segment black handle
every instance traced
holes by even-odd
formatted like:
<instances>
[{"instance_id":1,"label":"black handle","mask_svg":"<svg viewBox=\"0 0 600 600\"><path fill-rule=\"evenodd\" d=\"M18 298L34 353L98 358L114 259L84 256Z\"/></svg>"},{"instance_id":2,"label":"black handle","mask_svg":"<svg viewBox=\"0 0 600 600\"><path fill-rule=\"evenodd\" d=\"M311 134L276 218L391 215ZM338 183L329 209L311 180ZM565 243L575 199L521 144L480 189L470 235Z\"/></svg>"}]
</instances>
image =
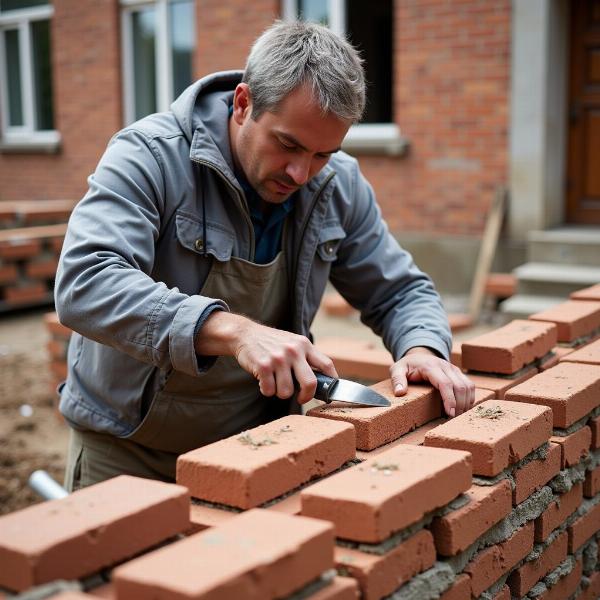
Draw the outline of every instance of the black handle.
<instances>
[{"instance_id":1,"label":"black handle","mask_svg":"<svg viewBox=\"0 0 600 600\"><path fill-rule=\"evenodd\" d=\"M317 386L314 397L327 403L331 403L332 401L330 395L339 380L335 378L331 377L319 372L315 372L317 380Z\"/></svg>"}]
</instances>

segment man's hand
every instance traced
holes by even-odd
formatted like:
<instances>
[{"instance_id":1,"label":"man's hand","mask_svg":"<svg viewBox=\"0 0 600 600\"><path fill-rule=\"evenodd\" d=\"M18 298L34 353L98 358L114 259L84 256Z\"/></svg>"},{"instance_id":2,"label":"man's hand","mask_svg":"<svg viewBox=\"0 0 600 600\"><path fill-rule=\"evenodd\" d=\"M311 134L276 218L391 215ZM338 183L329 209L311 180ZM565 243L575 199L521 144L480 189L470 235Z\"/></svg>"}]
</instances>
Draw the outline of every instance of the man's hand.
<instances>
[{"instance_id":1,"label":"man's hand","mask_svg":"<svg viewBox=\"0 0 600 600\"><path fill-rule=\"evenodd\" d=\"M277 396L283 399L290 398L295 391L293 375L299 385L298 401L301 405L313 398L317 383L313 369L334 377L338 376L332 361L315 347L306 337L269 327L255 322L245 317L223 311L216 311L209 316L201 328L195 341L195 351L202 356L223 355L234 356L242 368L258 379L260 392L266 396Z\"/></svg>"},{"instance_id":2,"label":"man's hand","mask_svg":"<svg viewBox=\"0 0 600 600\"><path fill-rule=\"evenodd\" d=\"M427 348L421 347L415 347L410 350L390 368L393 388L396 396L406 395L408 382L427 381L439 390L441 394L446 414L451 417L458 416L473 406L475 399L475 386L465 375L461 370L444 359L440 358Z\"/></svg>"}]
</instances>

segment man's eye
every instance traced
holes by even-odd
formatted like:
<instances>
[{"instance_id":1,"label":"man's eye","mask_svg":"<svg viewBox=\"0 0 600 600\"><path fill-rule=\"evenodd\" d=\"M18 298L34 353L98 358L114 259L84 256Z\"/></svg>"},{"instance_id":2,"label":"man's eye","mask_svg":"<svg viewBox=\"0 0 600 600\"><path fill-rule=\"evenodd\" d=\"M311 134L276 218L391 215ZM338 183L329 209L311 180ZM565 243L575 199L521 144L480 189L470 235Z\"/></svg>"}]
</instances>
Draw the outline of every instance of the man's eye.
<instances>
[{"instance_id":1,"label":"man's eye","mask_svg":"<svg viewBox=\"0 0 600 600\"><path fill-rule=\"evenodd\" d=\"M286 144L286 143L280 141L280 144L284 149L289 150L294 150L295 148L295 146Z\"/></svg>"}]
</instances>

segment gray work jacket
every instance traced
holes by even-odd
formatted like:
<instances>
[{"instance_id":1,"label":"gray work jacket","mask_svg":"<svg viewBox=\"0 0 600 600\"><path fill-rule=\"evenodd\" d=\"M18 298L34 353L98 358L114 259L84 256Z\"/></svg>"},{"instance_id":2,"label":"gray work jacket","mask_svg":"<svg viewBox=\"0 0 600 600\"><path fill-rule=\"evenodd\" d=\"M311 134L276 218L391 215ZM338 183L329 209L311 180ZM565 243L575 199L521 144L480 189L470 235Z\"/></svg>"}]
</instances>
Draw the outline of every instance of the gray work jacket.
<instances>
[{"instance_id":1,"label":"gray work jacket","mask_svg":"<svg viewBox=\"0 0 600 600\"><path fill-rule=\"evenodd\" d=\"M89 190L71 215L56 279L55 300L60 321L75 331L68 352L68 378L61 391L60 411L76 427L124 436L132 432L142 420L142 414L173 368L199 378L213 364L195 355L194 331L201 314L215 303L227 308L221 300L198 295L214 261L228 261L232 255L253 261L254 234L243 193L233 173L227 125L233 90L241 78L241 71L215 73L192 84L173 104L169 112L150 115L114 135L89 182ZM447 358L452 340L441 301L430 280L388 232L370 186L361 173L355 159L338 151L323 169L296 194L286 239L291 308L291 331L308 336L328 279L361 314L362 321L378 334L396 359L413 346L428 346Z\"/></svg>"}]
</instances>

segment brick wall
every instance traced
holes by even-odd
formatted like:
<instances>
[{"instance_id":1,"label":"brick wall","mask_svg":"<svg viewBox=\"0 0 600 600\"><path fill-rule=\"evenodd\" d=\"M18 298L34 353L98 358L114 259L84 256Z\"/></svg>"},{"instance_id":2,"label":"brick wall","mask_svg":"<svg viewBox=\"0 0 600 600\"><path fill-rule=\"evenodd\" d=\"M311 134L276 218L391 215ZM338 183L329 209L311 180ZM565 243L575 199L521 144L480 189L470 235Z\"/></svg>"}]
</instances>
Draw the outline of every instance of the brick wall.
<instances>
[{"instance_id":1,"label":"brick wall","mask_svg":"<svg viewBox=\"0 0 600 600\"><path fill-rule=\"evenodd\" d=\"M507 182L509 61L510 41L510 1L502 0L492 3L479 0L397 0L395 12L395 57L394 118L412 144L408 157L360 157L364 172L373 184L386 217L393 232L405 231L476 235L482 231L486 212L496 185ZM86 191L86 178L96 164L109 138L122 125L119 11L117 0L56 0L52 27L54 82L56 124L62 136L62 151L55 155L25 154L0 154L0 200L78 198ZM260 0L249 5L239 0L197 0L196 27L198 44L193 67L198 77L215 70L243 67L248 48L261 30L279 15L278 0Z\"/></svg>"}]
</instances>

